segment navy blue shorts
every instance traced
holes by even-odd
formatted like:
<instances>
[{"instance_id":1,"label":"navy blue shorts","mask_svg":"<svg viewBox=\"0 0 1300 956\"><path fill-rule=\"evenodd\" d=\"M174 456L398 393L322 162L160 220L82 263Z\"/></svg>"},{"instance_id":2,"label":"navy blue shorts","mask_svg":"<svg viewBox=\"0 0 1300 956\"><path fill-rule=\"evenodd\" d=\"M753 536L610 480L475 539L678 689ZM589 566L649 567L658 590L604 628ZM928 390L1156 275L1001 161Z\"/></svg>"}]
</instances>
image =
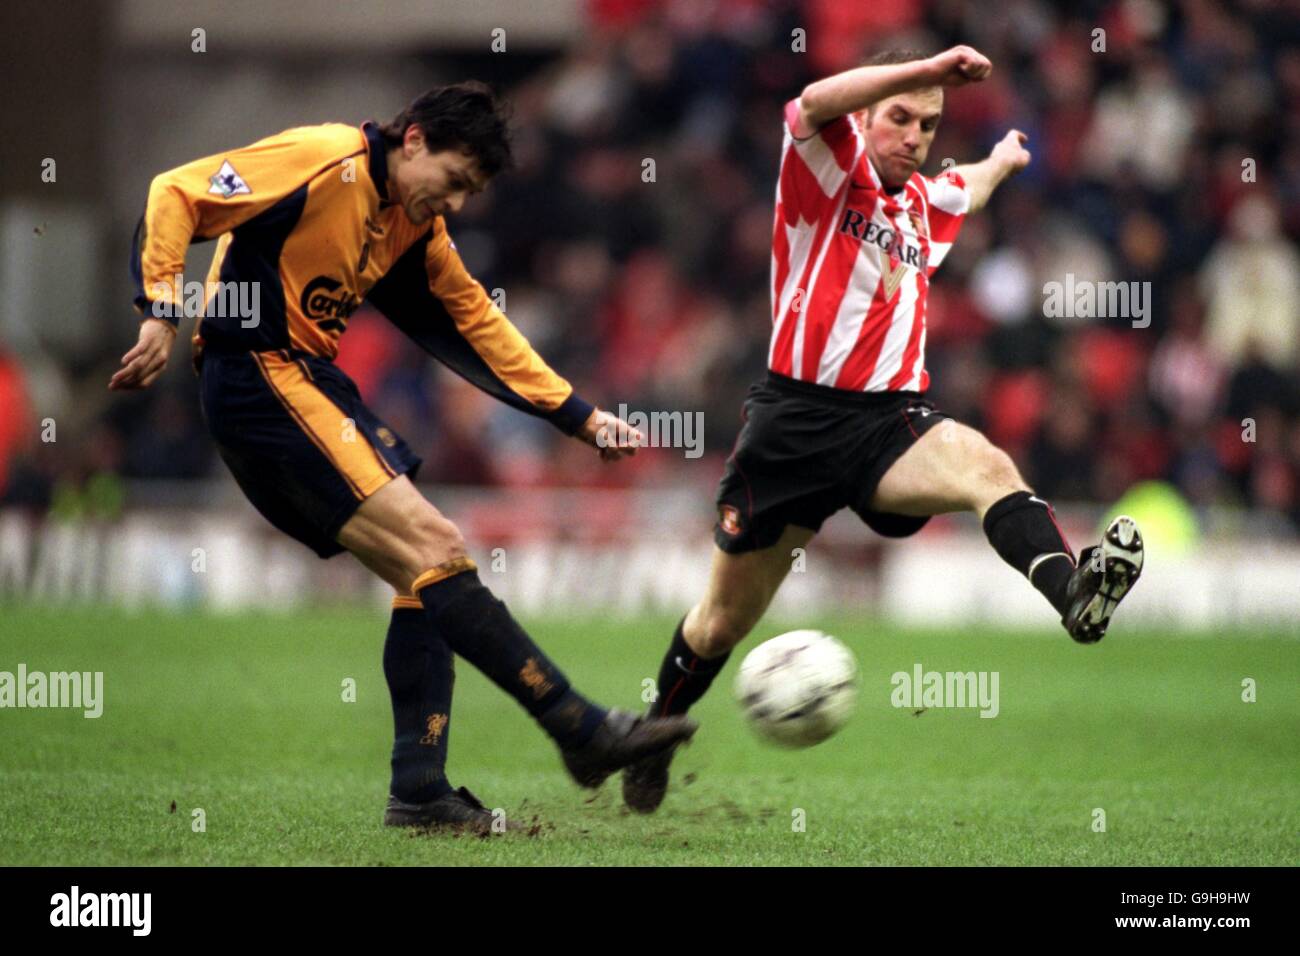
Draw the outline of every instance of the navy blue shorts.
<instances>
[{"instance_id":1,"label":"navy blue shorts","mask_svg":"<svg viewBox=\"0 0 1300 956\"><path fill-rule=\"evenodd\" d=\"M918 393L904 391L855 393L807 383L769 372L765 380L752 385L743 408L744 423L717 492L718 520L714 530L715 542L722 551L735 555L776 545L788 524L819 531L826 518L849 506L877 534L901 538L919 531L929 519L874 511L869 506L880 480L896 460L928 430L948 418Z\"/></svg>"},{"instance_id":2,"label":"navy blue shorts","mask_svg":"<svg viewBox=\"0 0 1300 956\"><path fill-rule=\"evenodd\" d=\"M273 525L327 558L345 550L334 538L363 501L401 473L414 477L422 462L398 435L366 408L353 381L328 360L292 351L222 353L207 349L200 360L200 394L202 411L220 454L250 502Z\"/></svg>"}]
</instances>

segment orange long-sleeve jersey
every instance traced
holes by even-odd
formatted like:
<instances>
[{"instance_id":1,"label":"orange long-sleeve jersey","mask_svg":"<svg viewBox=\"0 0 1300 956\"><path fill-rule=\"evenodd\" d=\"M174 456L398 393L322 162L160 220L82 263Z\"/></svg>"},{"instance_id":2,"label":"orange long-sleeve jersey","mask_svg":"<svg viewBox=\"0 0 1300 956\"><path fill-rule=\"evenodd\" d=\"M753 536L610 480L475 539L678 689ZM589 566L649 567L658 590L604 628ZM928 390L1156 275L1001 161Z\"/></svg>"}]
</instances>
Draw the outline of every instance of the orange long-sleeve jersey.
<instances>
[{"instance_id":1,"label":"orange long-sleeve jersey","mask_svg":"<svg viewBox=\"0 0 1300 956\"><path fill-rule=\"evenodd\" d=\"M219 240L202 293L202 318L195 335L197 348L255 352L290 349L332 360L350 315L366 299L430 353L477 386L519 409L545 418L570 434L584 423L592 410L540 357L466 269L440 217L416 227L387 195L387 146L373 123L360 128L339 124L294 128L239 149L197 160L155 176L136 232L132 260L136 308L143 314L178 322L191 298L182 277L186 250L193 241Z\"/></svg>"}]
</instances>

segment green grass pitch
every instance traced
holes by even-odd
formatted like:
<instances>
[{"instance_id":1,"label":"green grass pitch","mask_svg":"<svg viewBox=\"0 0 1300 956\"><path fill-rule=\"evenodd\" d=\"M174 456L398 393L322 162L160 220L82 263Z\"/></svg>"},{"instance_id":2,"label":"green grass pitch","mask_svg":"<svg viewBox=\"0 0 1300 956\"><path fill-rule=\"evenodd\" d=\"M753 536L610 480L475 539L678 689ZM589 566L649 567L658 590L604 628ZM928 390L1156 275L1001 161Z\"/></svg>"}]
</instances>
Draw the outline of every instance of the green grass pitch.
<instances>
[{"instance_id":1,"label":"green grass pitch","mask_svg":"<svg viewBox=\"0 0 1300 956\"><path fill-rule=\"evenodd\" d=\"M796 623L828 629L849 643L860 663L862 688L858 712L843 733L808 751L780 751L761 744L746 729L729 691L738 658L696 712L702 731L675 764L674 785L658 815L641 818L622 809L617 777L593 795L570 784L553 748L522 710L459 660L449 766L451 780L532 827L528 832L486 838L418 835L381 827L392 728L380 661L386 619L381 612L351 608L222 617L0 606L0 669L104 671L104 716L90 720L70 710L0 709L0 864L367 865L551 864L1294 865L1300 862L1300 644L1247 631L1190 639L1129 629L1121 618L1100 646L1075 646L1045 615L1042 632L1014 636L987 629L913 630L852 616ZM639 707L643 680L654 675L673 621L662 619L626 623L576 616L525 621L583 692L609 704ZM890 675L920 662L928 670L999 671L1001 713L984 720L973 710L898 710L890 704ZM789 623L767 621L741 650ZM1257 682L1257 702L1242 702L1243 678ZM356 702L342 700L344 679L356 681ZM191 828L195 807L206 814L206 831ZM1105 811L1105 832L1094 832L1095 808Z\"/></svg>"}]
</instances>

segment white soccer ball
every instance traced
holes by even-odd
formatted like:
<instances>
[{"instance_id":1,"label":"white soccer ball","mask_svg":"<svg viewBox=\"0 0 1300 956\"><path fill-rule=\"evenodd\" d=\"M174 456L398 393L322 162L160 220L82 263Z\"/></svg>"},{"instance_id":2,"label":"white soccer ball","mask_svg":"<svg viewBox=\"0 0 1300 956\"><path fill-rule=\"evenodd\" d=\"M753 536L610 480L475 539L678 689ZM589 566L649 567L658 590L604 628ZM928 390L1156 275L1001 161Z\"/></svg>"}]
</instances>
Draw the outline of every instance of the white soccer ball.
<instances>
[{"instance_id":1,"label":"white soccer ball","mask_svg":"<svg viewBox=\"0 0 1300 956\"><path fill-rule=\"evenodd\" d=\"M855 659L849 649L837 639L818 630L796 630L775 637L754 648L742 661L735 683L735 693L751 726L759 736L778 745L793 748L812 746L830 737L847 722L856 704L857 688L857 669Z\"/></svg>"}]
</instances>

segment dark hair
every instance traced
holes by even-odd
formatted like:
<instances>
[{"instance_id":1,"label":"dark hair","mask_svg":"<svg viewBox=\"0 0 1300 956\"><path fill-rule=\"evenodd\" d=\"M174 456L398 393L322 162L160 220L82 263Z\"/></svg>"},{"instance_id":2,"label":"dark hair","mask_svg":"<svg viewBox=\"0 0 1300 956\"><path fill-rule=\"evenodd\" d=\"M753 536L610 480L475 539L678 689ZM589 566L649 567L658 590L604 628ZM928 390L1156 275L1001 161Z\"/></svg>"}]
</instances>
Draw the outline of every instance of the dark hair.
<instances>
[{"instance_id":1,"label":"dark hair","mask_svg":"<svg viewBox=\"0 0 1300 956\"><path fill-rule=\"evenodd\" d=\"M409 127L413 124L421 129L428 150L461 149L474 156L484 174L490 177L513 165L507 107L486 84L476 81L468 81L431 89L419 96L390 122L378 127L390 149L400 146Z\"/></svg>"}]
</instances>

